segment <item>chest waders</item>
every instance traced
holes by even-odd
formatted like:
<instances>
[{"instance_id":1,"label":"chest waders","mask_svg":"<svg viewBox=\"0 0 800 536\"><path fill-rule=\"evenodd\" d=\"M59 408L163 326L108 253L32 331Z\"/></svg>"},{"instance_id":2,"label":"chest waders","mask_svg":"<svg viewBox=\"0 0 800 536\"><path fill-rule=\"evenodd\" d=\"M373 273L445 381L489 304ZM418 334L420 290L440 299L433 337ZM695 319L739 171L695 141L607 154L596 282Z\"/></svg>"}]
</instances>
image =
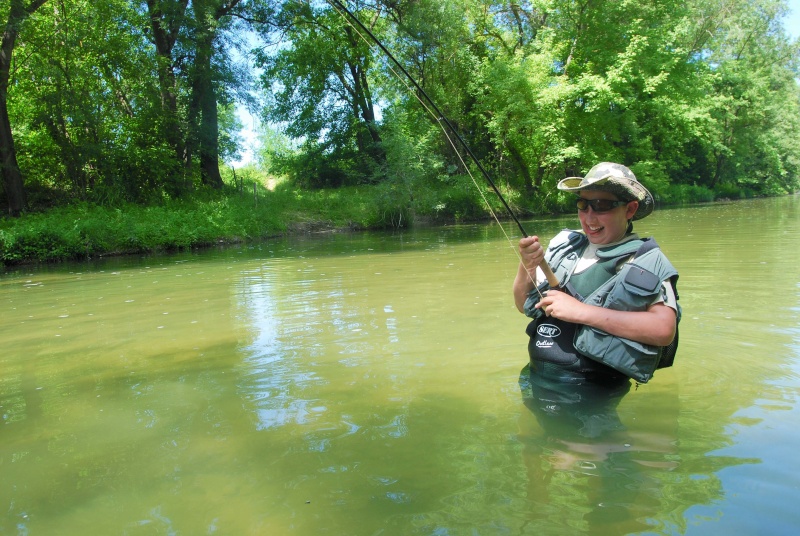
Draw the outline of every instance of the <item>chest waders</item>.
<instances>
[{"instance_id":1,"label":"chest waders","mask_svg":"<svg viewBox=\"0 0 800 536\"><path fill-rule=\"evenodd\" d=\"M655 369L671 365L677 345L677 334L672 344L667 348L655 347L616 337L587 326L574 324L545 316L542 310L533 308L539 299L539 292L548 289L544 284L529 294L525 307L526 314L534 319L525 330L530 338L528 348L532 371L546 378L566 382L616 383L631 378L644 384L649 380ZM658 298L662 282L669 279L673 287L678 274L660 251L654 240L633 239L618 245L597 250L598 262L580 274L572 274L588 241L584 235L573 232L559 234L548 249L549 262L562 283L563 290L585 303L620 310L643 311Z\"/></svg>"}]
</instances>

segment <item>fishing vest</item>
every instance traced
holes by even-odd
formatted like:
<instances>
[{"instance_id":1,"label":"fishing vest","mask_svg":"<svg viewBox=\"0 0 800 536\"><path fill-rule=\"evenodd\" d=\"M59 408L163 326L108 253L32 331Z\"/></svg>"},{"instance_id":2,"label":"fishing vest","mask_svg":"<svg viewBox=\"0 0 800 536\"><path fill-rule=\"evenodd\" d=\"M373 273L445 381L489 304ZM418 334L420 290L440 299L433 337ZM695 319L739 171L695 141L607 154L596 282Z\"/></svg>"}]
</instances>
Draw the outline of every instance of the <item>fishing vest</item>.
<instances>
[{"instance_id":1,"label":"fishing vest","mask_svg":"<svg viewBox=\"0 0 800 536\"><path fill-rule=\"evenodd\" d=\"M548 286L544 283L529 294L524 307L526 315L533 318L526 331L530 338L528 346L532 369L548 376L564 380L607 382L630 378L642 383L648 382L656 369L671 366L677 349L678 334L668 347L658 347L615 336L589 326L570 323L545 316L542 310L534 307ZM659 298L664 281L669 281L678 296L676 286L678 273L663 254L654 239L634 239L597 251L598 262L580 274L573 273L588 240L582 233L566 230L556 236L548 247L546 258L561 284L560 288L585 303L616 310L633 311L644 311ZM677 320L680 321L681 311L678 305Z\"/></svg>"}]
</instances>

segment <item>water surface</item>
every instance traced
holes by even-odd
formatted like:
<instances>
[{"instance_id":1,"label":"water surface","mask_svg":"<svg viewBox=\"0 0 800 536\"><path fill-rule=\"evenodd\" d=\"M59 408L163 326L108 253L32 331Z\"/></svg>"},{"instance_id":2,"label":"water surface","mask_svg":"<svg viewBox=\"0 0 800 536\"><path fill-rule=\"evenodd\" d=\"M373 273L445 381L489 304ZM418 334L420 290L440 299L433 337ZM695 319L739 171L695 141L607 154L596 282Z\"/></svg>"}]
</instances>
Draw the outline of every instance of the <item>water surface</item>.
<instances>
[{"instance_id":1,"label":"water surface","mask_svg":"<svg viewBox=\"0 0 800 536\"><path fill-rule=\"evenodd\" d=\"M800 441L798 401L800 345L800 201L795 197L660 210L635 225L640 235L654 235L680 272L681 342L674 368L659 370L649 384L631 388L611 411L615 426L596 434L543 414L524 400L519 377L527 358L526 319L515 310L510 290L518 259L499 225L474 225L384 233L338 234L193 253L8 270L0 278L0 534L580 534L790 534L800 526L795 500L800 483L792 450ZM548 238L577 218L525 221L526 230ZM516 242L519 233L510 225L504 229Z\"/></svg>"}]
</instances>

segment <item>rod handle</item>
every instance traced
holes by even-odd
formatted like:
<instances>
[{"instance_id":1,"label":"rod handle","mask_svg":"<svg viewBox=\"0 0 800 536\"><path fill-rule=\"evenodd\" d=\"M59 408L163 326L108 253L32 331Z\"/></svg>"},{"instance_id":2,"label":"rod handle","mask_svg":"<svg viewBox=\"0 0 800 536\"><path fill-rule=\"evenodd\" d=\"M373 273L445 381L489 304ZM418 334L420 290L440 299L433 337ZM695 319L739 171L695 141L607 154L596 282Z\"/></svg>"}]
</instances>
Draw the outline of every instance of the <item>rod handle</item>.
<instances>
[{"instance_id":1,"label":"rod handle","mask_svg":"<svg viewBox=\"0 0 800 536\"><path fill-rule=\"evenodd\" d=\"M542 262L539 266L546 278L549 284L550 288L558 289L560 283L558 279L555 275L546 260Z\"/></svg>"}]
</instances>

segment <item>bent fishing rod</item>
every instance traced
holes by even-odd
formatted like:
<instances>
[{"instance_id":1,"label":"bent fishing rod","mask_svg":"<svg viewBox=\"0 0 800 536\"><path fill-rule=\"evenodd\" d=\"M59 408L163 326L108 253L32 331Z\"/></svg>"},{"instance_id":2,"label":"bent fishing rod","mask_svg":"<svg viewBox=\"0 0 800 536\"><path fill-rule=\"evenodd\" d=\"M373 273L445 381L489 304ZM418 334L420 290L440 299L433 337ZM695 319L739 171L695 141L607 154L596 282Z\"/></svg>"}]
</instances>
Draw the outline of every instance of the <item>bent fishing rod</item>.
<instances>
[{"instance_id":1,"label":"bent fishing rod","mask_svg":"<svg viewBox=\"0 0 800 536\"><path fill-rule=\"evenodd\" d=\"M375 35L340 0L327 0L334 8L343 12L371 39L407 78L425 99L438 116L438 120L445 124L478 168L493 190L509 215L516 224L524 237L529 236L498 188L490 175L450 121L441 111L435 103L419 84L408 72L404 67ZM551 288L559 288L559 282L547 262L543 260L540 266Z\"/></svg>"}]
</instances>

